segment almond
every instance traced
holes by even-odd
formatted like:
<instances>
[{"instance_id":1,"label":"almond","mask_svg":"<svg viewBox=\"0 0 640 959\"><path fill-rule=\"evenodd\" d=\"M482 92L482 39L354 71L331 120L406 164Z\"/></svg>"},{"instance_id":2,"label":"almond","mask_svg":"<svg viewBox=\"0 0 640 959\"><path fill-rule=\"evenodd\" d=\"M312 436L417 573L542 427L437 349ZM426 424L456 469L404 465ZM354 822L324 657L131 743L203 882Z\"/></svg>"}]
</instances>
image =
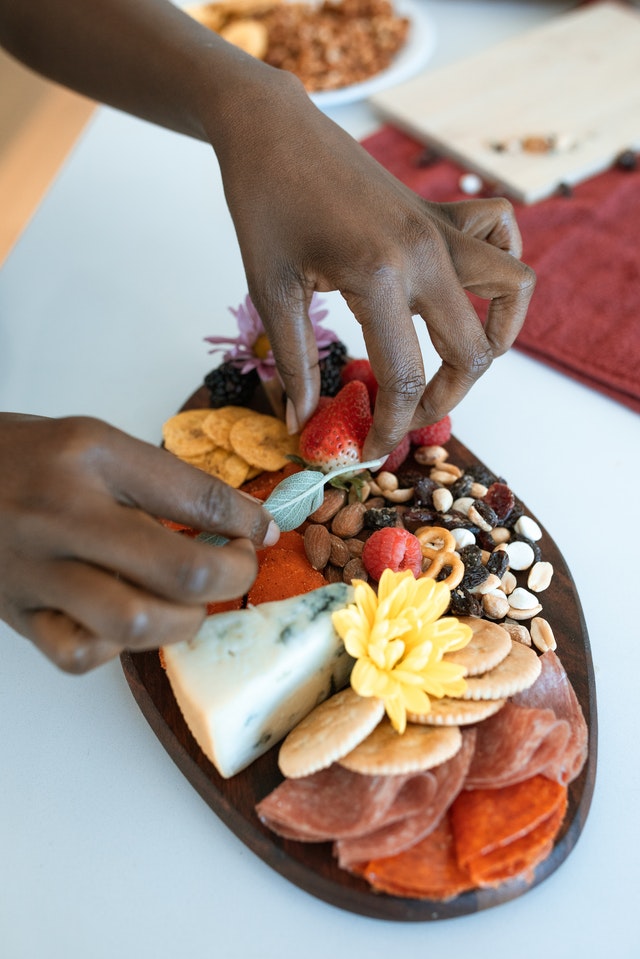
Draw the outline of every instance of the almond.
<instances>
[{"instance_id":1,"label":"almond","mask_svg":"<svg viewBox=\"0 0 640 959\"><path fill-rule=\"evenodd\" d=\"M331 535L326 527L320 524L310 524L306 529L304 535L304 546L307 557L312 567L317 570L322 570L328 563L331 552Z\"/></svg>"},{"instance_id":2,"label":"almond","mask_svg":"<svg viewBox=\"0 0 640 959\"><path fill-rule=\"evenodd\" d=\"M308 517L309 521L313 523L325 523L332 519L336 514L345 504L347 500L347 494L346 490L333 487L328 487L324 493L324 500L320 507Z\"/></svg>"},{"instance_id":3,"label":"almond","mask_svg":"<svg viewBox=\"0 0 640 959\"><path fill-rule=\"evenodd\" d=\"M362 540L355 538L350 538L344 541L350 553L353 558L357 558L361 557L363 550L364 546L364 542Z\"/></svg>"},{"instance_id":4,"label":"almond","mask_svg":"<svg viewBox=\"0 0 640 959\"><path fill-rule=\"evenodd\" d=\"M353 557L345 541L334 534L330 534L330 551L329 562L338 567L343 567Z\"/></svg>"},{"instance_id":5,"label":"almond","mask_svg":"<svg viewBox=\"0 0 640 959\"><path fill-rule=\"evenodd\" d=\"M342 577L345 583L350 584L353 579L358 579L366 582L369 579L368 574L360 558L352 558L345 566L342 571L343 576Z\"/></svg>"},{"instance_id":6,"label":"almond","mask_svg":"<svg viewBox=\"0 0 640 959\"><path fill-rule=\"evenodd\" d=\"M331 532L343 539L354 537L362 530L364 523L364 515L366 508L363 503L357 502L345 506L337 512L333 519L331 526Z\"/></svg>"}]
</instances>

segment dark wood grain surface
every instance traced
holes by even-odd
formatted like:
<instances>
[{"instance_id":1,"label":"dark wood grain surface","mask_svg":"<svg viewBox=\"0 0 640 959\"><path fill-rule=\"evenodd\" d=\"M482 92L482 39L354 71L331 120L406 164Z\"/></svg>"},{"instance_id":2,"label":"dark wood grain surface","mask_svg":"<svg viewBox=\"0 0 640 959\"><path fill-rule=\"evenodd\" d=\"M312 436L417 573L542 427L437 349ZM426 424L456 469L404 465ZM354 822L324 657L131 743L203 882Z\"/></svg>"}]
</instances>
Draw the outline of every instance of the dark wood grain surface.
<instances>
[{"instance_id":1,"label":"dark wood grain surface","mask_svg":"<svg viewBox=\"0 0 640 959\"><path fill-rule=\"evenodd\" d=\"M243 772L225 781L199 748L185 724L155 651L121 656L124 673L144 716L177 766L211 808L247 847L283 876L312 895L335 906L364 916L399 921L430 921L464 915L495 906L519 896L554 872L574 848L587 818L595 782L597 755L597 718L594 676L588 636L580 602L573 580L560 551L540 520L533 516L544 530L540 544L544 559L554 564L554 577L543 597L543 615L552 624L558 645L557 652L571 680L584 713L589 731L589 756L580 776L570 785L567 815L549 857L538 867L532 882L514 881L489 890L469 891L446 903L424 900L411 900L373 892L366 882L339 869L331 853L331 844L309 844L280 839L260 823L254 808L282 779L277 766L277 745ZM454 437L448 444L451 461L462 466L481 462ZM207 406L207 390L199 390L184 407Z\"/></svg>"}]
</instances>

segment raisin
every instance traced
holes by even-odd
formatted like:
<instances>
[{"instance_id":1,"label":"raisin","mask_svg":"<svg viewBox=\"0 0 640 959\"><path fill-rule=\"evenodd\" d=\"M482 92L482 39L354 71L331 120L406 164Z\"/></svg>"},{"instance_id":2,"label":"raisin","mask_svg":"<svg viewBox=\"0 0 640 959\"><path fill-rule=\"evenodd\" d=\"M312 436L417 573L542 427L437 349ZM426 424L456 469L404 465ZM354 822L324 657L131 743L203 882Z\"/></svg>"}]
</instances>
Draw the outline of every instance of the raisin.
<instances>
[{"instance_id":1,"label":"raisin","mask_svg":"<svg viewBox=\"0 0 640 959\"><path fill-rule=\"evenodd\" d=\"M499 482L495 482L489 487L483 499L495 512L499 523L502 524L508 517L515 504L515 498L513 493L508 486Z\"/></svg>"},{"instance_id":2,"label":"raisin","mask_svg":"<svg viewBox=\"0 0 640 959\"><path fill-rule=\"evenodd\" d=\"M442 581L446 579L450 575L452 571L452 566L444 565L436 576L436 581Z\"/></svg>"},{"instance_id":3,"label":"raisin","mask_svg":"<svg viewBox=\"0 0 640 959\"><path fill-rule=\"evenodd\" d=\"M471 476L473 480L489 488L494 482L505 482L494 474L484 466L479 464L475 464L466 468L465 472Z\"/></svg>"},{"instance_id":4,"label":"raisin","mask_svg":"<svg viewBox=\"0 0 640 959\"><path fill-rule=\"evenodd\" d=\"M466 568L476 567L482 564L482 551L476 544L470 544L458 550L459 555L462 560L465 567Z\"/></svg>"},{"instance_id":5,"label":"raisin","mask_svg":"<svg viewBox=\"0 0 640 959\"><path fill-rule=\"evenodd\" d=\"M525 508L523 503L516 497L514 497L515 501L514 505L506 518L502 521L502 525L510 529L514 527L517 520L525 514Z\"/></svg>"},{"instance_id":6,"label":"raisin","mask_svg":"<svg viewBox=\"0 0 640 959\"><path fill-rule=\"evenodd\" d=\"M414 488L419 482L425 478L423 472L410 466L403 469L402 467L395 473L398 479L399 487L403 489Z\"/></svg>"},{"instance_id":7,"label":"raisin","mask_svg":"<svg viewBox=\"0 0 640 959\"><path fill-rule=\"evenodd\" d=\"M440 516L434 511L426 508L414 507L404 511L403 516L403 521L407 529L414 531L422 526L429 525L441 525L437 522Z\"/></svg>"},{"instance_id":8,"label":"raisin","mask_svg":"<svg viewBox=\"0 0 640 959\"><path fill-rule=\"evenodd\" d=\"M492 552L487 560L486 567L489 572L501 579L508 567L509 563L508 553L504 550L498 550Z\"/></svg>"},{"instance_id":9,"label":"raisin","mask_svg":"<svg viewBox=\"0 0 640 959\"><path fill-rule=\"evenodd\" d=\"M449 611L452 615L459 616L467 616L482 617L482 605L480 600L461 585L451 590L451 597Z\"/></svg>"},{"instance_id":10,"label":"raisin","mask_svg":"<svg viewBox=\"0 0 640 959\"><path fill-rule=\"evenodd\" d=\"M465 572L461 584L465 588L470 590L484 582L485 582L489 575L489 571L482 563L481 565L472 567L465 568Z\"/></svg>"},{"instance_id":11,"label":"raisin","mask_svg":"<svg viewBox=\"0 0 640 959\"><path fill-rule=\"evenodd\" d=\"M414 501L416 506L433 508L433 501L432 497L433 493L438 487L439 484L427 477L422 477L414 487Z\"/></svg>"},{"instance_id":12,"label":"raisin","mask_svg":"<svg viewBox=\"0 0 640 959\"><path fill-rule=\"evenodd\" d=\"M484 500L475 500L473 506L483 521L494 528L499 524L497 514L489 504Z\"/></svg>"},{"instance_id":13,"label":"raisin","mask_svg":"<svg viewBox=\"0 0 640 959\"><path fill-rule=\"evenodd\" d=\"M368 509L364 514L364 528L374 530L390 527L396 527L398 515L396 508L385 507Z\"/></svg>"},{"instance_id":14,"label":"raisin","mask_svg":"<svg viewBox=\"0 0 640 959\"><path fill-rule=\"evenodd\" d=\"M471 475L467 473L465 473L449 487L454 499L454 500L459 498L468 496L470 492L471 488L475 481Z\"/></svg>"}]
</instances>

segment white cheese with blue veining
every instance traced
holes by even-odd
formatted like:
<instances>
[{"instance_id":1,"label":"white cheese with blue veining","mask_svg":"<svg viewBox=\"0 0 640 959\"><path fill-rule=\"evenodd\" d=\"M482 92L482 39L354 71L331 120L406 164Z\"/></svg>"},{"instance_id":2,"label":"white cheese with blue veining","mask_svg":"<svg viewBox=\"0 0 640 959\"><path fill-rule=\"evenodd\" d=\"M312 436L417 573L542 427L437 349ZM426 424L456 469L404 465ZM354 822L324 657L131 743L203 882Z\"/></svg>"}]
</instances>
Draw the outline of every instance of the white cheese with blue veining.
<instances>
[{"instance_id":1,"label":"white cheese with blue veining","mask_svg":"<svg viewBox=\"0 0 640 959\"><path fill-rule=\"evenodd\" d=\"M167 673L175 698L196 741L224 778L234 776L278 742L319 703L347 684L353 663L332 624L331 613L353 601L353 588L345 584L335 583L293 598L208 617L194 639L164 647L162 653Z\"/></svg>"}]
</instances>

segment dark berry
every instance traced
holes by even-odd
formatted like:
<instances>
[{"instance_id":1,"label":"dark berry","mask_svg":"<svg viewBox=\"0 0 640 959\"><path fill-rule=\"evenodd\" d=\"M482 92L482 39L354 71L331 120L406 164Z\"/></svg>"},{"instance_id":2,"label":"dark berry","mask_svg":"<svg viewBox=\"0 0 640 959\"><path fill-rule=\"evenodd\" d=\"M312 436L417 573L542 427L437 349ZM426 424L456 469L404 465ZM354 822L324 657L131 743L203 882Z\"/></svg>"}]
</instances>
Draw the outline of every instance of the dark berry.
<instances>
[{"instance_id":1,"label":"dark berry","mask_svg":"<svg viewBox=\"0 0 640 959\"><path fill-rule=\"evenodd\" d=\"M616 159L616 165L618 169L627 172L634 171L638 165L638 155L634 150L628 149L620 153Z\"/></svg>"},{"instance_id":2,"label":"dark berry","mask_svg":"<svg viewBox=\"0 0 640 959\"><path fill-rule=\"evenodd\" d=\"M347 361L347 349L344 343L338 340L331 343L328 348L329 351L327 356L319 361L320 377L321 377L320 388L320 395L333 397L338 393L342 385L341 376L341 372Z\"/></svg>"},{"instance_id":3,"label":"dark berry","mask_svg":"<svg viewBox=\"0 0 640 959\"><path fill-rule=\"evenodd\" d=\"M479 483L489 488L494 482L504 482L484 466L479 464L475 464L466 468L465 472L471 476L474 481Z\"/></svg>"},{"instance_id":4,"label":"dark berry","mask_svg":"<svg viewBox=\"0 0 640 959\"><path fill-rule=\"evenodd\" d=\"M363 517L364 525L365 529L375 530L387 527L396 527L398 515L396 508L383 507L381 508L374 508L366 510Z\"/></svg>"},{"instance_id":5,"label":"dark berry","mask_svg":"<svg viewBox=\"0 0 640 959\"><path fill-rule=\"evenodd\" d=\"M466 567L464 575L460 585L466 589L471 590L482 583L486 581L489 575L489 571L484 565L480 564L479 566Z\"/></svg>"},{"instance_id":6,"label":"dark berry","mask_svg":"<svg viewBox=\"0 0 640 959\"><path fill-rule=\"evenodd\" d=\"M246 406L250 404L259 382L259 377L256 370L252 370L247 373L242 373L237 365L231 361L227 361L211 371L206 376L204 382L210 393L210 407L218 408L228 405Z\"/></svg>"},{"instance_id":7,"label":"dark berry","mask_svg":"<svg viewBox=\"0 0 640 959\"><path fill-rule=\"evenodd\" d=\"M496 513L488 503L484 500L474 500L473 507L482 520L492 528L495 528L498 524L498 518Z\"/></svg>"},{"instance_id":8,"label":"dark berry","mask_svg":"<svg viewBox=\"0 0 640 959\"><path fill-rule=\"evenodd\" d=\"M504 550L492 551L487 561L486 566L487 570L501 579L508 567L509 563L509 558L508 553Z\"/></svg>"},{"instance_id":9,"label":"dark berry","mask_svg":"<svg viewBox=\"0 0 640 959\"><path fill-rule=\"evenodd\" d=\"M482 617L482 606L481 601L464 587L460 585L451 591L451 599L449 608L449 612L455 616L465 616Z\"/></svg>"},{"instance_id":10,"label":"dark berry","mask_svg":"<svg viewBox=\"0 0 640 959\"><path fill-rule=\"evenodd\" d=\"M507 485L499 482L494 482L487 490L487 492L483 498L483 502L489 505L494 511L497 517L498 523L501 524L506 520L515 504L515 498L513 493Z\"/></svg>"},{"instance_id":11,"label":"dark berry","mask_svg":"<svg viewBox=\"0 0 640 959\"><path fill-rule=\"evenodd\" d=\"M482 564L482 551L476 544L470 544L458 550L461 559L466 569L479 566Z\"/></svg>"},{"instance_id":12,"label":"dark berry","mask_svg":"<svg viewBox=\"0 0 640 959\"><path fill-rule=\"evenodd\" d=\"M472 486L475 481L471 475L467 473L465 473L449 487L454 499L465 497L469 495Z\"/></svg>"},{"instance_id":13,"label":"dark berry","mask_svg":"<svg viewBox=\"0 0 640 959\"><path fill-rule=\"evenodd\" d=\"M433 492L437 489L439 484L427 477L422 477L416 484L414 488L414 502L416 506L421 507L433 508Z\"/></svg>"}]
</instances>

